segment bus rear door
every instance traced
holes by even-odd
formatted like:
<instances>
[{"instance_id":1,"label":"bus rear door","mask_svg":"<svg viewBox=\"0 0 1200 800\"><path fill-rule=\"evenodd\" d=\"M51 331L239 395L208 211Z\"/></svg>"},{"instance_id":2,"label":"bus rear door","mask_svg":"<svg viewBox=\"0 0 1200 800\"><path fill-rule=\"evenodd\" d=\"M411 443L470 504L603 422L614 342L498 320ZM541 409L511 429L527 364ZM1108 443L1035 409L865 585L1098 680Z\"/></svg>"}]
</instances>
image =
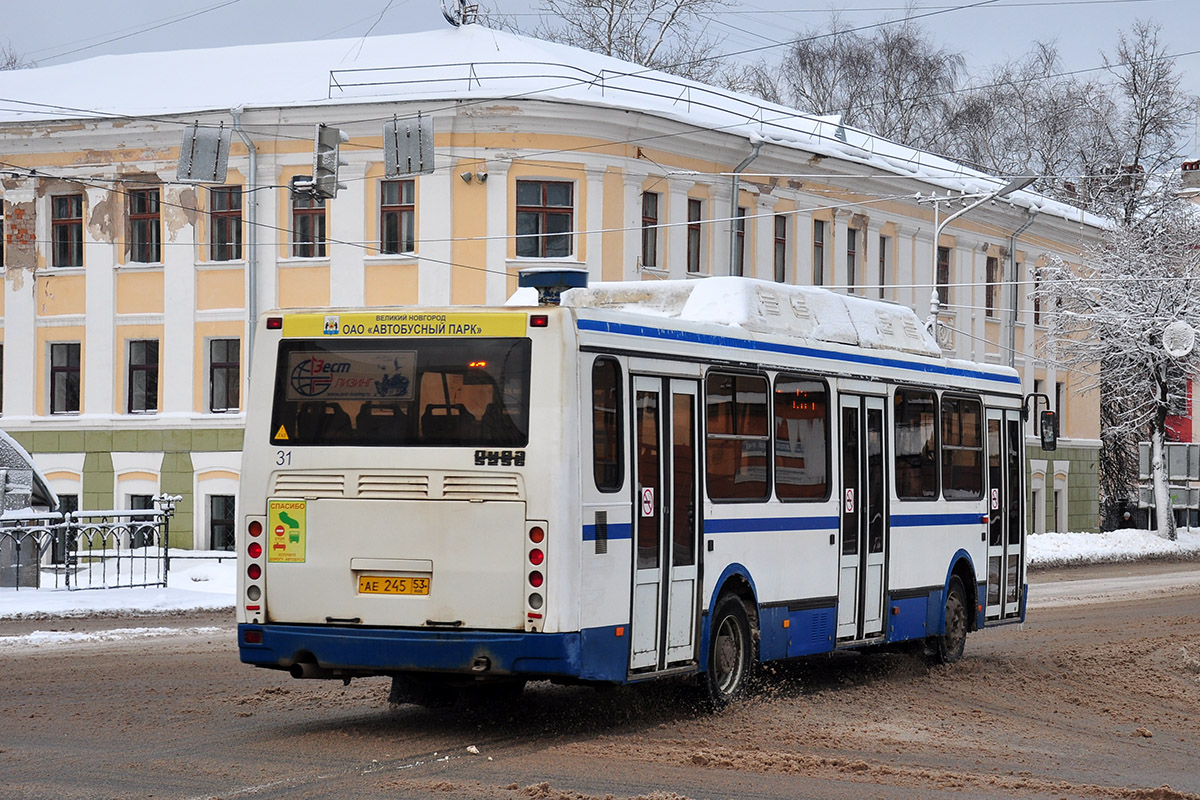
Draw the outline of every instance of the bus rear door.
<instances>
[{"instance_id":1,"label":"bus rear door","mask_svg":"<svg viewBox=\"0 0 1200 800\"><path fill-rule=\"evenodd\" d=\"M1019 616L1023 578L1023 531L1022 486L1023 459L1020 451L1023 436L1020 415L1018 411L989 408L987 412L988 506L988 565L986 619Z\"/></svg>"},{"instance_id":2,"label":"bus rear door","mask_svg":"<svg viewBox=\"0 0 1200 800\"><path fill-rule=\"evenodd\" d=\"M888 534L886 494L887 480L887 461L884 451L885 399L880 397L842 394L840 400L842 491L841 561L839 581L837 639L842 640L859 640L880 635L884 632L884 600L886 588L886 553Z\"/></svg>"},{"instance_id":3,"label":"bus rear door","mask_svg":"<svg viewBox=\"0 0 1200 800\"><path fill-rule=\"evenodd\" d=\"M630 671L656 671L695 660L699 579L699 492L697 446L698 414L698 382L690 379L633 376L633 424L634 506L633 586Z\"/></svg>"}]
</instances>

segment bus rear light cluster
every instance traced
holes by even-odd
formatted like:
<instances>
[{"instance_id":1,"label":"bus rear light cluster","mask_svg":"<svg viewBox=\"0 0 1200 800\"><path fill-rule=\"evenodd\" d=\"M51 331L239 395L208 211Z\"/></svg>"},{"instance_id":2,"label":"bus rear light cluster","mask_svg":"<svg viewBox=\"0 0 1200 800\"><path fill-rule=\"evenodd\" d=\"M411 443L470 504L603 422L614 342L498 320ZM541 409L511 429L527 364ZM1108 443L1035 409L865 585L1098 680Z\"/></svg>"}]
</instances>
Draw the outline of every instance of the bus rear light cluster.
<instances>
[{"instance_id":1,"label":"bus rear light cluster","mask_svg":"<svg viewBox=\"0 0 1200 800\"><path fill-rule=\"evenodd\" d=\"M258 624L262 619L262 608L261 601L265 592L261 584L264 574L264 566L265 550L263 541L264 525L260 518L247 521L246 529L247 539L245 546L244 605L247 621Z\"/></svg>"},{"instance_id":2,"label":"bus rear light cluster","mask_svg":"<svg viewBox=\"0 0 1200 800\"><path fill-rule=\"evenodd\" d=\"M527 594L526 629L532 631L540 631L543 625L545 598L542 589L545 583L544 565L547 557L546 552L547 536L545 523L527 523L527 538L529 545L527 551L527 582L532 591Z\"/></svg>"}]
</instances>

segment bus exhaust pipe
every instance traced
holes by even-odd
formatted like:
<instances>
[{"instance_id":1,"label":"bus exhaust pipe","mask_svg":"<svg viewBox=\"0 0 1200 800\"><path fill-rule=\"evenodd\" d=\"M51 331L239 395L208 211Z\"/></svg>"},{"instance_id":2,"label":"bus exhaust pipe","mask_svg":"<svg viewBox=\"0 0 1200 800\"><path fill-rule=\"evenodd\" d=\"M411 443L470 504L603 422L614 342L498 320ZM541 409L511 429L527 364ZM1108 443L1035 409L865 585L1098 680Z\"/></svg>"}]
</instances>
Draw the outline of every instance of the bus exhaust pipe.
<instances>
[{"instance_id":1,"label":"bus exhaust pipe","mask_svg":"<svg viewBox=\"0 0 1200 800\"><path fill-rule=\"evenodd\" d=\"M337 677L333 672L314 663L308 662L295 663L290 667L289 672L294 679L328 679Z\"/></svg>"}]
</instances>

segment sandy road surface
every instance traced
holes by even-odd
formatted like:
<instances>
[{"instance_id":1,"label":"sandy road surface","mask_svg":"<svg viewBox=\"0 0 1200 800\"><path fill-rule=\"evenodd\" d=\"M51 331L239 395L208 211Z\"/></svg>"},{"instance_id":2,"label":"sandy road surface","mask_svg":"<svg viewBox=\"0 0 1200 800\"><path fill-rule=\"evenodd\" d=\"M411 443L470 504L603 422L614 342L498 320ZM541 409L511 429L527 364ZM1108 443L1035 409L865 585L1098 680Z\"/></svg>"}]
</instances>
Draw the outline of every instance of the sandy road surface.
<instances>
[{"instance_id":1,"label":"sandy road surface","mask_svg":"<svg viewBox=\"0 0 1200 800\"><path fill-rule=\"evenodd\" d=\"M775 667L764 675L758 697L715 716L694 710L685 686L661 686L601 691L536 684L518 701L482 711L388 708L384 679L337 683L298 680L237 664L231 622L221 614L117 620L0 622L0 798L476 798L570 800L644 797L659 800L745 798L1200 798L1200 565L1116 566L1033 575L1031 618L1022 631L1012 627L971 634L963 663L934 669L906 654L839 655ZM1130 586L1117 602L1076 602L1095 593L1091 580ZM101 630L169 627L168 636L126 631L96 640L78 638ZM29 634L59 628L58 639Z\"/></svg>"}]
</instances>

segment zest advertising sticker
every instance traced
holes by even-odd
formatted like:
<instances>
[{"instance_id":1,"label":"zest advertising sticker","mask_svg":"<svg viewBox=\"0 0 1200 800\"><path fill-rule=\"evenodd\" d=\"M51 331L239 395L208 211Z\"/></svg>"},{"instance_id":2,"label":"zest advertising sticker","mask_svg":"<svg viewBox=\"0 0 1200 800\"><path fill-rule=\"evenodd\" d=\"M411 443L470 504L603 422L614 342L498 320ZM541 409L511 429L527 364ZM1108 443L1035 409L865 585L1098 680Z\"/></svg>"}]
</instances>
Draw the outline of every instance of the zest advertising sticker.
<instances>
[{"instance_id":1,"label":"zest advertising sticker","mask_svg":"<svg viewBox=\"0 0 1200 800\"><path fill-rule=\"evenodd\" d=\"M323 338L328 337L371 337L394 338L423 337L518 337L526 335L526 313L422 312L406 312L353 313L335 314L292 314L284 316L283 337Z\"/></svg>"},{"instance_id":2,"label":"zest advertising sticker","mask_svg":"<svg viewBox=\"0 0 1200 800\"><path fill-rule=\"evenodd\" d=\"M306 500L270 500L268 505L269 539L268 561L276 563L305 563Z\"/></svg>"}]
</instances>

